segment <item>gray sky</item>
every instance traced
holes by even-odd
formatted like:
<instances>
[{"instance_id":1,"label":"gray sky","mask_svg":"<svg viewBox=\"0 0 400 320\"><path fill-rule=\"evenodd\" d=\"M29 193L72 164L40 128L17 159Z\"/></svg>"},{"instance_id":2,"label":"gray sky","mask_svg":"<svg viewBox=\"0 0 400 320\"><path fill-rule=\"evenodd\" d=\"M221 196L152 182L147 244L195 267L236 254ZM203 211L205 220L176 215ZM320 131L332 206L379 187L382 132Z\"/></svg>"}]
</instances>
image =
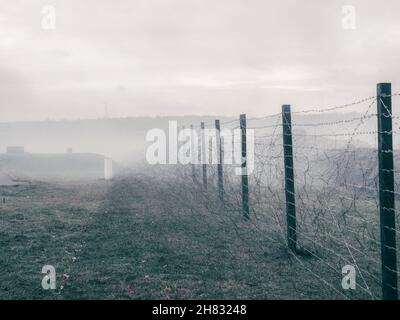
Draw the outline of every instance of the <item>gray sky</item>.
<instances>
[{"instance_id":1,"label":"gray sky","mask_svg":"<svg viewBox=\"0 0 400 320\"><path fill-rule=\"evenodd\" d=\"M0 0L0 121L91 118L104 117L107 103L109 116L178 115L191 114L206 115L235 115L245 112L254 116L278 112L282 103L291 103L295 109L344 103L375 94L376 82L391 81L395 90L400 87L400 2L396 0L329 1L313 0L304 1L284 0L276 1L258 0L49 0ZM41 10L44 5L53 5L56 10L56 29L44 30L41 25L43 16ZM356 30L346 30L342 27L343 5L353 5L356 10Z\"/></svg>"}]
</instances>

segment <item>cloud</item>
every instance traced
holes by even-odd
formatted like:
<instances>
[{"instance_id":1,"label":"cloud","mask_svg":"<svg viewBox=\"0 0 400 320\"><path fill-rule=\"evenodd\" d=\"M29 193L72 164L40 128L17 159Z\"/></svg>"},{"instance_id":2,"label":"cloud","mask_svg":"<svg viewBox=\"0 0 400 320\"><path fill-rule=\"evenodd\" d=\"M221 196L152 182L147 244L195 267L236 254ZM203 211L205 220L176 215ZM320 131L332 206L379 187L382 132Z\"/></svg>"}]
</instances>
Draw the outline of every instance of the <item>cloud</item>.
<instances>
[{"instance_id":1,"label":"cloud","mask_svg":"<svg viewBox=\"0 0 400 320\"><path fill-rule=\"evenodd\" d=\"M326 2L314 0L300 2L293 0L272 1L258 0L190 0L152 0L118 1L94 0L78 1L54 0L49 3L57 9L57 29L50 31L41 30L41 7L49 2L21 0L11 1L0 0L0 69L13 70L17 75L22 96L29 91L33 95L31 113L25 113L25 101L3 95L1 102L13 101L13 110L3 112L6 120L13 120L19 113L30 119L53 117L96 117L107 100L118 115L191 113L195 114L220 112L222 114L244 112L262 113L279 111L281 101L314 105L321 103L321 94L326 99L332 99L331 104L365 95L370 95L377 81L399 81L397 55L399 48L400 23L395 14L400 8L398 1L387 0L383 9L380 1L352 1L357 13L357 29L345 32L342 27L342 7L347 2L336 0ZM126 88L121 92L118 87Z\"/></svg>"}]
</instances>

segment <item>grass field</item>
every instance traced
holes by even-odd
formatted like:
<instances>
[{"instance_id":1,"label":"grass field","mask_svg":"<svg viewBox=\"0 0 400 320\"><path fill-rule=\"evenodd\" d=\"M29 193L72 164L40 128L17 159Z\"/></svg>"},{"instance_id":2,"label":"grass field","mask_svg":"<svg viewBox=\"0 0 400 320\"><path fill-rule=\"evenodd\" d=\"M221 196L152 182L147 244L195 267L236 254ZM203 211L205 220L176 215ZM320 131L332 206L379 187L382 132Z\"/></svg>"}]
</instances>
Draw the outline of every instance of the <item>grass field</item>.
<instances>
[{"instance_id":1,"label":"grass field","mask_svg":"<svg viewBox=\"0 0 400 320\"><path fill-rule=\"evenodd\" d=\"M326 268L306 256L293 257L274 230L260 230L243 220L241 216L220 210L208 210L201 204L179 201L179 184L176 191L156 178L135 175L116 179L112 182L100 181L90 183L60 184L39 183L14 187L0 187L0 195L7 200L1 207L0 242L1 249L0 262L0 299L236 299L339 299L344 297L325 285L309 268L310 264L321 271ZM41 286L43 265L54 265L57 273L57 290L44 290ZM342 279L339 275L329 280L340 285Z\"/></svg>"}]
</instances>

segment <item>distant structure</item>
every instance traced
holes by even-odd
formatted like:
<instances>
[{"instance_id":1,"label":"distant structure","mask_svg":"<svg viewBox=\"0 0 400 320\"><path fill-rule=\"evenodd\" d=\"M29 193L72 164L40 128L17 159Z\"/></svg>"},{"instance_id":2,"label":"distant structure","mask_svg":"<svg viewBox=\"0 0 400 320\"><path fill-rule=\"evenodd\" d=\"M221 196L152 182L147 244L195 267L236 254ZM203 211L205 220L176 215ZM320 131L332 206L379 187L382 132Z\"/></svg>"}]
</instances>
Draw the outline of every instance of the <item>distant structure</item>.
<instances>
[{"instance_id":1,"label":"distant structure","mask_svg":"<svg viewBox=\"0 0 400 320\"><path fill-rule=\"evenodd\" d=\"M7 181L3 174L7 174L20 180L57 181L81 181L104 179L105 175L105 159L103 155L90 153L73 153L51 154L41 153L37 154L24 152L24 148L8 147L6 154L0 154L1 171L0 174L0 185L4 185L4 181ZM106 166L108 167L106 177L111 180L112 170L111 163Z\"/></svg>"},{"instance_id":2,"label":"distant structure","mask_svg":"<svg viewBox=\"0 0 400 320\"><path fill-rule=\"evenodd\" d=\"M9 154L15 154L13 155L20 154L24 154L25 152L24 147L22 146L8 146L6 149L6 153Z\"/></svg>"},{"instance_id":3,"label":"distant structure","mask_svg":"<svg viewBox=\"0 0 400 320\"><path fill-rule=\"evenodd\" d=\"M67 152L66 150L67 154L72 154L73 153L73 149L71 148L67 148Z\"/></svg>"}]
</instances>

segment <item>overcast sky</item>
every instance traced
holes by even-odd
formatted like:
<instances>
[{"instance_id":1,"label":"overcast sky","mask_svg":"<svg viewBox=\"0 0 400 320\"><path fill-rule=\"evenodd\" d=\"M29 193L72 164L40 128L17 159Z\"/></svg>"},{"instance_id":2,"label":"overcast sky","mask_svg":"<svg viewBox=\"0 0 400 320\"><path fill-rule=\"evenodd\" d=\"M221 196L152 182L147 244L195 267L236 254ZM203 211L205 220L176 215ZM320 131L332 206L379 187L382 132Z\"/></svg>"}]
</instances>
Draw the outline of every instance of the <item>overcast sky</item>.
<instances>
[{"instance_id":1,"label":"overcast sky","mask_svg":"<svg viewBox=\"0 0 400 320\"><path fill-rule=\"evenodd\" d=\"M313 0L302 1L286 0L274 1L260 0L79 0L0 0L0 121L89 118L104 117L107 109L109 117L155 115L236 115L244 112L255 116L278 112L282 103L291 103L295 109L344 103L374 94L376 82L392 81L395 89L400 86L400 2L396 0L329 1ZM51 4L56 10L56 28L50 31L42 28L42 7ZM356 30L345 30L342 25L344 5L353 5L356 10Z\"/></svg>"}]
</instances>

